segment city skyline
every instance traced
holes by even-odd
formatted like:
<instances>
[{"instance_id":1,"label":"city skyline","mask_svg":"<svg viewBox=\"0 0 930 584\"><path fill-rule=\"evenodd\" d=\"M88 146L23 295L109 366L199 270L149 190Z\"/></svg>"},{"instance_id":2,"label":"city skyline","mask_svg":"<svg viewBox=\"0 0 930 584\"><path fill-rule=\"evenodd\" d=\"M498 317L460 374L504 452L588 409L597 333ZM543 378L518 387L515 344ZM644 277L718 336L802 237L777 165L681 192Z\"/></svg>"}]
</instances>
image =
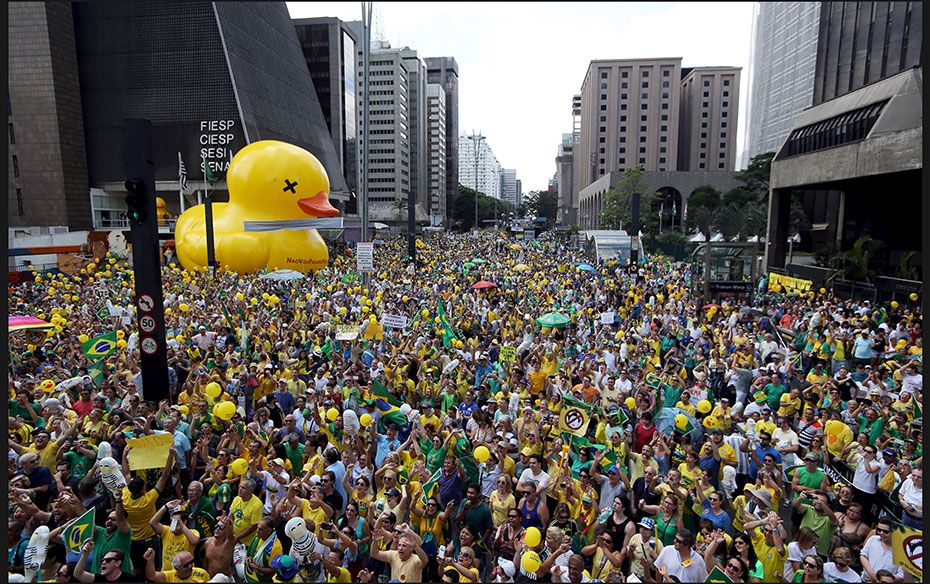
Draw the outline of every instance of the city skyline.
<instances>
[{"instance_id":1,"label":"city skyline","mask_svg":"<svg viewBox=\"0 0 930 584\"><path fill-rule=\"evenodd\" d=\"M572 130L571 98L579 92L589 62L594 59L682 57L682 67L731 66L748 70L753 3L721 3L541 4L529 13L519 4L416 4L402 3L375 3L376 27L393 47L409 46L424 57L453 56L459 64L459 133L481 132L495 143L495 150L502 164L516 169L526 190L545 190L556 169L552 150L564 133ZM286 3L292 18L330 16L356 21L361 14L358 2ZM745 130L746 77L741 78L736 160L740 160ZM568 44L569 32L576 36Z\"/></svg>"}]
</instances>

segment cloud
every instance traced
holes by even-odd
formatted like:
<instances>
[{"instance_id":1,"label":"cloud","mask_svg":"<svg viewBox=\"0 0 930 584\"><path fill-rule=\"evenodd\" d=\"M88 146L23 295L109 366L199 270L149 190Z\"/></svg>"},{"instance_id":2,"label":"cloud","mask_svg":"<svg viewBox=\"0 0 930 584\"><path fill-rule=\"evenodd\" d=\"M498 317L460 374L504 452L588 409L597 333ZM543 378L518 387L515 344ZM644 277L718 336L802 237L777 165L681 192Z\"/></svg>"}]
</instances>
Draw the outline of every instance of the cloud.
<instances>
[{"instance_id":1,"label":"cloud","mask_svg":"<svg viewBox=\"0 0 930 584\"><path fill-rule=\"evenodd\" d=\"M738 161L744 136L752 8L752 2L688 3L429 3L374 3L376 11L380 9L385 36L392 46L409 46L422 56L454 56L459 64L459 131L481 130L503 167L516 168L524 190L544 189L555 172L555 154L563 132L572 131L571 99L579 90L589 63L593 59L665 57L683 57L682 66L728 65L742 67L737 141ZM287 2L292 17L336 16L345 20L360 20L360 4L353 2Z\"/></svg>"}]
</instances>

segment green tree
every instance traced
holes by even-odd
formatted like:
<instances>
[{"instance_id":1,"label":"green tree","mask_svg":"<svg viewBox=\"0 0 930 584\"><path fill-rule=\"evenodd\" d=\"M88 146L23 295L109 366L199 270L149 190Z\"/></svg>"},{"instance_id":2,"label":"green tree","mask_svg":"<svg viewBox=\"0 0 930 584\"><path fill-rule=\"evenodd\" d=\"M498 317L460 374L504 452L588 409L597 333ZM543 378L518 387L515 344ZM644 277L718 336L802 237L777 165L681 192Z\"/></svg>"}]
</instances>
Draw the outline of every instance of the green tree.
<instances>
[{"instance_id":1,"label":"green tree","mask_svg":"<svg viewBox=\"0 0 930 584\"><path fill-rule=\"evenodd\" d=\"M735 178L745 185L745 189L756 194L756 201L767 200L769 189L772 160L776 154L774 151L753 156L747 168L735 174Z\"/></svg>"},{"instance_id":2,"label":"green tree","mask_svg":"<svg viewBox=\"0 0 930 584\"><path fill-rule=\"evenodd\" d=\"M467 230L473 228L475 220L475 191L459 184L459 194L456 198L452 210L453 223L458 229ZM496 218L504 217L515 210L512 204L495 199L479 192L478 197L478 216L479 224L483 227L488 225L487 221L492 221Z\"/></svg>"},{"instance_id":3,"label":"green tree","mask_svg":"<svg viewBox=\"0 0 930 584\"><path fill-rule=\"evenodd\" d=\"M839 253L834 258L834 267L843 271L845 278L864 280L867 284L876 271L871 268L871 262L877 251L885 246L884 242L874 239L868 235L863 235L856 240L850 249Z\"/></svg>"},{"instance_id":4,"label":"green tree","mask_svg":"<svg viewBox=\"0 0 930 584\"><path fill-rule=\"evenodd\" d=\"M600 225L604 229L611 230L624 228L629 230L632 220L632 213L631 202L633 194L640 193L640 212L641 222L644 234L646 233L645 227L648 221L648 214L643 211L650 209L653 198L657 195L653 192L648 192L648 188L642 176L644 171L642 167L638 166L624 172L616 187L607 191L603 196ZM656 220L656 231L658 223Z\"/></svg>"},{"instance_id":5,"label":"green tree","mask_svg":"<svg viewBox=\"0 0 930 584\"><path fill-rule=\"evenodd\" d=\"M535 219L537 217L546 217L548 226L554 224L557 218L558 208L558 194L552 192L535 190L529 192L525 197L521 206L525 214L530 216Z\"/></svg>"}]
</instances>

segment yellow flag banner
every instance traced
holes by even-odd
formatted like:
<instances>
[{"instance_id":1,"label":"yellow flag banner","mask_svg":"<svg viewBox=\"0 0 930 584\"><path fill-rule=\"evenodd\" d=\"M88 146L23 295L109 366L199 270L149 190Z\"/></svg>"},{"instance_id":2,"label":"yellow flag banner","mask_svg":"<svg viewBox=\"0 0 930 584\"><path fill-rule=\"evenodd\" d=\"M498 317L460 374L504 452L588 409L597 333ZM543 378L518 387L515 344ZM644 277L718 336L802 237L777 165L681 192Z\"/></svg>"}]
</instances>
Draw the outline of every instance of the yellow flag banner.
<instances>
[{"instance_id":1,"label":"yellow flag banner","mask_svg":"<svg viewBox=\"0 0 930 584\"><path fill-rule=\"evenodd\" d=\"M892 546L894 563L913 575L920 581L922 578L922 531L909 528L902 525L896 525L892 532Z\"/></svg>"},{"instance_id":2,"label":"yellow flag banner","mask_svg":"<svg viewBox=\"0 0 930 584\"><path fill-rule=\"evenodd\" d=\"M578 436L583 436L586 434L590 420L589 414L581 408L575 407L563 406L560 415L560 431L569 433Z\"/></svg>"},{"instance_id":3,"label":"yellow flag banner","mask_svg":"<svg viewBox=\"0 0 930 584\"><path fill-rule=\"evenodd\" d=\"M788 292L798 292L809 291L812 285L812 281L787 276L775 273L768 273L769 280L768 286L771 291L775 286L779 286Z\"/></svg>"},{"instance_id":4,"label":"yellow flag banner","mask_svg":"<svg viewBox=\"0 0 930 584\"><path fill-rule=\"evenodd\" d=\"M139 470L164 467L167 461L169 451L174 442L173 435L166 433L149 435L141 438L127 440L127 445L131 447L129 454L129 470Z\"/></svg>"},{"instance_id":5,"label":"yellow flag banner","mask_svg":"<svg viewBox=\"0 0 930 584\"><path fill-rule=\"evenodd\" d=\"M515 361L515 347L505 346L501 347L499 357L499 362L506 363Z\"/></svg>"}]
</instances>

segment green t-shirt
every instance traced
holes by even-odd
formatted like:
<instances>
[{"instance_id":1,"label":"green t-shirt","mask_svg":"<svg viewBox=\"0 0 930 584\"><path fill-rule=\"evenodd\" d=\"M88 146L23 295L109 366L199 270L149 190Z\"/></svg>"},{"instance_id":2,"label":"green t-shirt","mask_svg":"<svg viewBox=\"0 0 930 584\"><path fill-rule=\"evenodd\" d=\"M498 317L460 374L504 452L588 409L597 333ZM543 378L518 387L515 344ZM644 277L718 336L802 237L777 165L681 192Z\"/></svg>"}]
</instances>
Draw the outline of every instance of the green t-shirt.
<instances>
[{"instance_id":1,"label":"green t-shirt","mask_svg":"<svg viewBox=\"0 0 930 584\"><path fill-rule=\"evenodd\" d=\"M208 496L214 501L214 508L216 503L220 503L224 507L228 504L231 499L231 486L227 483L223 483L219 485L212 484L208 492Z\"/></svg>"},{"instance_id":2,"label":"green t-shirt","mask_svg":"<svg viewBox=\"0 0 930 584\"><path fill-rule=\"evenodd\" d=\"M818 555L827 556L830 548L831 536L835 530L831 526L828 515L819 515L812 507L802 507L799 513L803 514L799 527L807 527L813 530L817 534L819 538L815 546L817 550Z\"/></svg>"},{"instance_id":3,"label":"green t-shirt","mask_svg":"<svg viewBox=\"0 0 930 584\"><path fill-rule=\"evenodd\" d=\"M812 472L807 471L806 467L802 466L795 471L798 478L798 485L815 489L819 489L825 474L824 471L819 468ZM802 503L809 506L812 504L808 498L803 498ZM797 492L793 494L793 500L798 498L801 494Z\"/></svg>"},{"instance_id":4,"label":"green t-shirt","mask_svg":"<svg viewBox=\"0 0 930 584\"><path fill-rule=\"evenodd\" d=\"M20 405L16 400L8 400L8 416L12 418L21 417L27 423L31 425L35 424L36 427L44 427L45 422L43 417L39 413L39 409L37 404L33 402L29 402L28 406L25 407ZM30 414L27 408L31 408L37 415L37 421L33 422Z\"/></svg>"},{"instance_id":5,"label":"green t-shirt","mask_svg":"<svg viewBox=\"0 0 930 584\"><path fill-rule=\"evenodd\" d=\"M303 444L298 443L297 447L292 447L288 442L284 447L286 455L296 473L303 468L303 455L305 447Z\"/></svg>"},{"instance_id":6,"label":"green t-shirt","mask_svg":"<svg viewBox=\"0 0 930 584\"><path fill-rule=\"evenodd\" d=\"M121 572L127 574L133 574L134 570L132 562L130 558L130 547L132 542L131 535L131 529L126 533L121 532L118 526L112 534L108 534L105 527L95 526L93 539L94 543L93 558L91 569L93 573L99 575L101 571L101 563L102 559L109 551L118 549L124 553L124 558L121 565Z\"/></svg>"},{"instance_id":7,"label":"green t-shirt","mask_svg":"<svg viewBox=\"0 0 930 584\"><path fill-rule=\"evenodd\" d=\"M862 415L857 416L858 424L858 432L868 434L870 445L874 446L877 440L882 434L885 428L885 422L883 418L878 417L873 422L869 423L866 417Z\"/></svg>"},{"instance_id":8,"label":"green t-shirt","mask_svg":"<svg viewBox=\"0 0 930 584\"><path fill-rule=\"evenodd\" d=\"M666 384L663 384L663 400L662 407L675 407L675 404L678 403L683 392L683 388Z\"/></svg>"},{"instance_id":9,"label":"green t-shirt","mask_svg":"<svg viewBox=\"0 0 930 584\"><path fill-rule=\"evenodd\" d=\"M763 390L767 398L767 403L769 407L773 412L778 410L780 407L780 401L782 394L786 392L787 390L785 386L780 384L776 386L770 383L765 386Z\"/></svg>"},{"instance_id":10,"label":"green t-shirt","mask_svg":"<svg viewBox=\"0 0 930 584\"><path fill-rule=\"evenodd\" d=\"M94 462L94 460L83 454L73 451L69 451L64 454L64 458L68 460L71 466L70 475L78 480L84 479Z\"/></svg>"}]
</instances>

